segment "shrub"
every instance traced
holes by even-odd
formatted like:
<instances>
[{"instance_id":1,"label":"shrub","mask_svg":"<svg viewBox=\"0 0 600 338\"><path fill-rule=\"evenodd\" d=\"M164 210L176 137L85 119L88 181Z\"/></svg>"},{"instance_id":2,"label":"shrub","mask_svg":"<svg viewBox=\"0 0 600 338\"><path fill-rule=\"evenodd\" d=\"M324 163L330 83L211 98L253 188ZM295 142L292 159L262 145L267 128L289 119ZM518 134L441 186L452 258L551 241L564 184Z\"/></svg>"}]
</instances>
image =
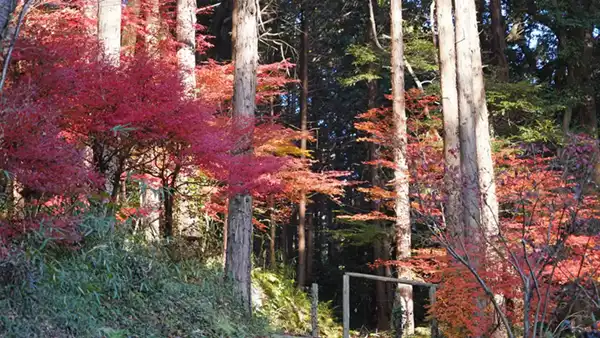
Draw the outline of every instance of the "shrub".
<instances>
[{"instance_id":1,"label":"shrub","mask_svg":"<svg viewBox=\"0 0 600 338\"><path fill-rule=\"evenodd\" d=\"M257 311L269 320L272 326L283 331L288 334L302 335L311 333L311 301L308 295L304 292L295 287L293 278L287 278L286 273L282 272L277 273L257 268L253 271L252 276L253 280L265 295L265 300L262 305ZM319 332L322 337L340 337L342 334L342 329L334 320L335 317L329 301L325 303L319 303L318 310Z\"/></svg>"},{"instance_id":2,"label":"shrub","mask_svg":"<svg viewBox=\"0 0 600 338\"><path fill-rule=\"evenodd\" d=\"M0 273L4 282L0 288L0 336L13 337L125 337L129 336L150 337L182 336L189 337L254 337L264 335L269 331L267 323L262 318L246 316L233 293L233 288L222 280L222 271L218 266L210 267L200 265L197 261L188 260L175 263L171 261L163 248L158 246L145 246L138 241L133 241L122 232L113 228L113 220L90 216L84 217L81 227L84 236L79 250L50 248L43 242L32 236L21 245L22 250L16 252L0 263Z\"/></svg>"}]
</instances>

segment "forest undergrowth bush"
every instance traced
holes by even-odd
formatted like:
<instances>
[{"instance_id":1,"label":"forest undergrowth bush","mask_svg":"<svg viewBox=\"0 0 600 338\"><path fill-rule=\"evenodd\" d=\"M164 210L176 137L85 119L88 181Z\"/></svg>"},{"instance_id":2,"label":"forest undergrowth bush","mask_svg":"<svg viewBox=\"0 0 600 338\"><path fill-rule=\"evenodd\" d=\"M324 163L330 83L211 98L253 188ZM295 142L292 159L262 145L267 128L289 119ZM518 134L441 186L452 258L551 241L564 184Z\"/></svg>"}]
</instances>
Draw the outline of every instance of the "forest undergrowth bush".
<instances>
[{"instance_id":1,"label":"forest undergrowth bush","mask_svg":"<svg viewBox=\"0 0 600 338\"><path fill-rule=\"evenodd\" d=\"M111 220L90 216L84 218L80 228L84 236L78 248L71 249L55 246L38 233L33 233L20 244L19 248L0 263L0 271L2 282L0 289L0 336L7 337L175 337L252 337L263 336L269 332L269 325L264 318L246 316L234 297L233 288L223 282L222 269L218 265L208 266L193 260L173 262L162 247L144 245L115 229Z\"/></svg>"},{"instance_id":2,"label":"forest undergrowth bush","mask_svg":"<svg viewBox=\"0 0 600 338\"><path fill-rule=\"evenodd\" d=\"M311 333L311 299L306 293L298 289L294 284L294 279L290 278L289 274L284 271L275 272L257 268L252 271L252 277L255 284L263 293L266 300L257 311L269 320L272 326L277 328L288 334L304 335ZM320 302L318 308L318 316L320 335L324 337L340 337L342 334L342 328L338 323L334 321L335 317L331 306L331 302Z\"/></svg>"}]
</instances>

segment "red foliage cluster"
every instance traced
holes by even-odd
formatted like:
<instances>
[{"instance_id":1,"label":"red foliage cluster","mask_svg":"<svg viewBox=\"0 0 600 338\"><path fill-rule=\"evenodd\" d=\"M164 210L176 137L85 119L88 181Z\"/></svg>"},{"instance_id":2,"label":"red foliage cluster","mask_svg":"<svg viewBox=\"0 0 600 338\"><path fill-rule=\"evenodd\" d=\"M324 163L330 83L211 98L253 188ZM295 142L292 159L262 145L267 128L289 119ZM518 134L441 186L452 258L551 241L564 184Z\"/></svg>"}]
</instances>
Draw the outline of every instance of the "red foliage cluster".
<instances>
[{"instance_id":1,"label":"red foliage cluster","mask_svg":"<svg viewBox=\"0 0 600 338\"><path fill-rule=\"evenodd\" d=\"M524 310L522 302L511 302L522 299L526 288L533 289L536 282L548 299L538 299L535 292L531 296L529 314L533 318L537 304L541 305L550 313L557 304L554 295L561 285L572 283L590 287L586 281L600 280L600 256L599 243L597 198L585 195L583 187L593 165L592 157L596 148L594 141L582 135L572 135L571 141L558 156L547 158L520 155L519 149L507 147L494 155L496 168L497 193L502 212L499 236L491 239L498 251L496 259L490 260L487 253L472 247L468 240L454 249L460 254L466 250L472 260L478 261L477 272L495 293L504 295L509 301L506 314L514 322L522 322ZM484 316L475 301L485 295L477 280L462 264L449 260L445 250L420 250L413 253L413 257L405 261L375 261L373 267L383 264L409 267L420 276L432 282L440 283L436 305L431 311L445 328L444 333L451 337L478 336L494 325L492 307L488 307ZM429 114L436 110L431 105L436 99L410 90L406 95L409 134L408 155L411 172L411 206L416 216L412 221L424 224L437 224L443 232L442 206L446 194L443 181L443 145L437 131L441 126L438 118ZM394 168L391 145L396 144L392 138L392 115L389 107L371 110L359 116L360 121L355 124L356 128L368 134L361 140L378 144L380 157L364 164L386 168ZM360 189L370 199L379 201L383 210L349 217L355 220L383 222L393 220L394 193L388 185L380 186L367 186ZM524 286L519 272L536 276L535 282L529 278L529 284ZM457 244L445 239L443 235L433 236L435 240L442 240L442 246Z\"/></svg>"},{"instance_id":2,"label":"red foliage cluster","mask_svg":"<svg viewBox=\"0 0 600 338\"><path fill-rule=\"evenodd\" d=\"M136 37L134 44L124 46L118 68L102 62L95 37L89 31L96 23L83 16L81 5L77 2L59 3L33 8L25 19L21 37L16 46L5 95L9 100L0 113L3 135L0 150L0 168L10 173L11 179L18 183L17 192L26 195L20 210L11 211L0 237L4 246L15 236L39 228L35 225L47 220L56 220L56 227L76 233L76 220L68 217L70 200L106 198L103 181L109 181L117 185L127 179L151 182L154 187L177 188L177 176L196 177L200 172L203 177L218 182L220 192L213 196L218 205L207 203L207 210L213 214L224 211L226 195L242 190L251 192L260 203L265 203L267 194L289 201L296 201L299 190L340 196L344 183L338 180L345 173L315 173L310 170L311 162L299 160L300 151L295 143L300 134L279 125L274 121L233 121L230 114L233 79L231 64L220 64L211 60L197 68L198 99L190 99L184 96L177 69L174 10L166 10L172 3L161 2L160 21L152 28L146 20L152 11L149 2L141 1L140 16L129 6L124 7L122 27L124 35ZM285 72L294 65L284 62L259 66L257 104L265 104L290 81ZM248 131L239 125L248 125L254 129L253 155L245 157L234 156L235 142ZM119 205L117 218L141 217L152 211L130 205ZM198 34L198 53L211 47L208 35ZM61 207L48 207L45 202L57 197L62 197ZM158 30L162 38L147 39ZM33 206L35 213L23 211ZM112 197L116 201L116 188Z\"/></svg>"}]
</instances>

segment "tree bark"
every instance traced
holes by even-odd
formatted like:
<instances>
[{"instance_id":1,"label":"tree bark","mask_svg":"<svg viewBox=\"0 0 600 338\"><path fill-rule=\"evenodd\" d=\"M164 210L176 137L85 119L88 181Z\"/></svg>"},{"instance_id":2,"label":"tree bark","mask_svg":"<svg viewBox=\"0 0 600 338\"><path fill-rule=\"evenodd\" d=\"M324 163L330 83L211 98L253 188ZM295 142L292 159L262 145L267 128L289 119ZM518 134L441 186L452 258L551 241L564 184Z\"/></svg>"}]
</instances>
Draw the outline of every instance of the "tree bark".
<instances>
[{"instance_id":1,"label":"tree bark","mask_svg":"<svg viewBox=\"0 0 600 338\"><path fill-rule=\"evenodd\" d=\"M136 50L137 41L137 37L138 33L136 28L137 24L136 22L140 14L140 0L129 0L127 4L128 12L130 19L125 26L123 30L122 36L122 40L121 44L124 50L124 54L131 56L135 54Z\"/></svg>"},{"instance_id":2,"label":"tree bark","mask_svg":"<svg viewBox=\"0 0 600 338\"><path fill-rule=\"evenodd\" d=\"M478 33L476 25L470 25L472 32L468 35L471 39L472 61L471 65L473 69L473 89L476 118L475 124L479 186L479 191L482 208L482 225L484 228L484 236L489 237L498 234L499 218L499 210L495 184L494 165L492 155L490 129L489 117L486 98L480 42L476 34ZM475 20L475 13L471 14L472 20Z\"/></svg>"},{"instance_id":3,"label":"tree bark","mask_svg":"<svg viewBox=\"0 0 600 338\"><path fill-rule=\"evenodd\" d=\"M444 152L445 170L444 179L447 190L448 199L445 210L446 225L453 238L462 233L460 226L461 213L460 196L460 160L459 117L456 63L456 53L455 34L452 10L452 0L437 0L437 13L439 52L439 61L441 84L444 130Z\"/></svg>"},{"instance_id":4,"label":"tree bark","mask_svg":"<svg viewBox=\"0 0 600 338\"><path fill-rule=\"evenodd\" d=\"M409 187L409 174L407 160L407 119L405 110L404 87L404 61L402 19L402 0L391 0L391 32L392 48L391 59L394 135L394 163L396 167L394 171L395 209L396 216L395 229L396 259L401 260L411 256L411 233ZM402 306L404 315L403 322L404 334L414 334L414 328L412 286L398 284L395 304ZM398 276L404 278L411 278L411 272L404 268L398 268Z\"/></svg>"},{"instance_id":5,"label":"tree bark","mask_svg":"<svg viewBox=\"0 0 600 338\"><path fill-rule=\"evenodd\" d=\"M300 100L300 128L303 135L300 146L302 153L301 157L304 161L305 157L304 154L307 148L307 140L305 135L308 131L307 125L308 115L308 26L305 9L303 9L301 15L301 43L300 66L300 79L301 83ZM307 197L305 192L303 192L298 207L298 226L297 230L298 234L298 256L297 279L298 287L304 287L306 283L306 215Z\"/></svg>"},{"instance_id":6,"label":"tree bark","mask_svg":"<svg viewBox=\"0 0 600 338\"><path fill-rule=\"evenodd\" d=\"M388 286L385 282L377 281L375 283L376 288L375 297L377 316L377 329L384 331L390 329L390 310L388 304L389 297L393 292L388 294ZM384 51L383 47L379 43L376 30L375 15L378 3L374 0L369 0L370 22L368 26L369 38L372 47ZM385 261L389 259L389 241L385 241L383 237L379 237L374 240L373 247L374 260L380 259ZM378 102L379 90L377 79L367 80L368 109L373 109L377 107ZM380 176L381 170L381 166L372 166L370 172L371 187L383 187ZM369 161L376 161L379 157L379 146L371 142L369 152ZM380 211L380 201L374 199L371 206L372 211ZM381 276L387 276L385 268L380 266L376 269L376 273ZM376 65L372 62L369 66L369 73L372 74L376 71ZM383 226L379 221L375 225L382 231L384 230ZM388 243L388 247L384 246Z\"/></svg>"},{"instance_id":7,"label":"tree bark","mask_svg":"<svg viewBox=\"0 0 600 338\"><path fill-rule=\"evenodd\" d=\"M150 55L155 56L158 50L159 37L160 27L160 0L148 0L144 15L145 17L145 26L147 33L144 37L144 41L146 52Z\"/></svg>"},{"instance_id":8,"label":"tree bark","mask_svg":"<svg viewBox=\"0 0 600 338\"><path fill-rule=\"evenodd\" d=\"M99 0L98 11L98 35L101 51L101 56L105 62L115 67L119 66L120 60L121 38L121 0Z\"/></svg>"},{"instance_id":9,"label":"tree bark","mask_svg":"<svg viewBox=\"0 0 600 338\"><path fill-rule=\"evenodd\" d=\"M269 212L270 220L269 224L270 228L269 254L269 265L272 270L274 270L277 264L276 259L276 225L275 221L274 214L275 205L273 197L269 197Z\"/></svg>"},{"instance_id":10,"label":"tree bark","mask_svg":"<svg viewBox=\"0 0 600 338\"><path fill-rule=\"evenodd\" d=\"M315 224L313 214L314 216L314 212L308 211L306 219L306 285L310 285L313 280L313 274L314 252L314 244L315 230L314 228Z\"/></svg>"},{"instance_id":11,"label":"tree bark","mask_svg":"<svg viewBox=\"0 0 600 338\"><path fill-rule=\"evenodd\" d=\"M177 0L177 41L179 45L177 56L180 79L184 89L185 93L188 97L195 97L196 79L195 72L196 62L195 57L196 43L195 39L196 9L196 0Z\"/></svg>"},{"instance_id":12,"label":"tree bark","mask_svg":"<svg viewBox=\"0 0 600 338\"><path fill-rule=\"evenodd\" d=\"M227 212L225 212L223 218L223 254L222 252L223 260L223 264L225 267L226 263L227 251L228 231L228 222L229 218ZM225 204L229 205L228 200Z\"/></svg>"},{"instance_id":13,"label":"tree bark","mask_svg":"<svg viewBox=\"0 0 600 338\"><path fill-rule=\"evenodd\" d=\"M506 44L506 32L501 9L501 0L490 0L491 27L492 37L492 47L493 59L496 66L496 76L498 80L505 82L509 81L509 66L507 57L505 53L507 47Z\"/></svg>"},{"instance_id":14,"label":"tree bark","mask_svg":"<svg viewBox=\"0 0 600 338\"><path fill-rule=\"evenodd\" d=\"M484 262L491 262L496 259L489 247L489 242L498 231L498 203L495 190L494 171L491 150L489 124L482 67L481 49L478 34L475 4L473 1L461 1L456 3L457 74L459 91L461 158L461 166L463 178L463 194L465 231L464 238L469 238L467 250L471 253L469 263L474 270L485 268ZM477 300L480 311L479 315L483 316L483 311L490 300L483 296Z\"/></svg>"},{"instance_id":15,"label":"tree bark","mask_svg":"<svg viewBox=\"0 0 600 338\"><path fill-rule=\"evenodd\" d=\"M237 142L236 155L242 157L252 156L252 148L251 144L254 120L258 55L257 8L255 0L239 0L234 2L232 43L234 47L234 75L233 116L235 128L241 132L245 132ZM249 192L243 190L234 194L230 198L228 212L228 239L226 263L225 269L226 275L234 281L236 289L240 296L245 309L249 314L251 310L251 257L252 225L252 198ZM244 182L230 182L234 189L241 189Z\"/></svg>"},{"instance_id":16,"label":"tree bark","mask_svg":"<svg viewBox=\"0 0 600 338\"><path fill-rule=\"evenodd\" d=\"M7 35L8 27L12 16L16 8L17 4L17 0L1 0L0 3L0 41L5 39Z\"/></svg>"}]
</instances>

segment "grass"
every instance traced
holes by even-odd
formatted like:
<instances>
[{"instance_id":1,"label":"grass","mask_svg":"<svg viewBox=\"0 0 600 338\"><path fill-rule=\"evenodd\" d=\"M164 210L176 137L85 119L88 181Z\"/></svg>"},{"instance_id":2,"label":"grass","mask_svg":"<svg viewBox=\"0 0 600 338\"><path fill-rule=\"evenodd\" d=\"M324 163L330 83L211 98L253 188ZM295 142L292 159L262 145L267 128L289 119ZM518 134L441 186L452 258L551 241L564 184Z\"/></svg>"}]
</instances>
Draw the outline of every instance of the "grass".
<instances>
[{"instance_id":1,"label":"grass","mask_svg":"<svg viewBox=\"0 0 600 338\"><path fill-rule=\"evenodd\" d=\"M112 230L111 221L88 216L82 224L82 230L86 234L82 247L77 250L64 250L34 236L21 246L24 248L0 263L0 281L4 281L0 287L0 336L7 337L255 337L268 335L271 331L267 321L259 316L252 317L245 315L238 303L230 285L223 281L221 268L217 266L207 266L191 260L174 263L162 248L145 246L119 231Z\"/></svg>"}]
</instances>

